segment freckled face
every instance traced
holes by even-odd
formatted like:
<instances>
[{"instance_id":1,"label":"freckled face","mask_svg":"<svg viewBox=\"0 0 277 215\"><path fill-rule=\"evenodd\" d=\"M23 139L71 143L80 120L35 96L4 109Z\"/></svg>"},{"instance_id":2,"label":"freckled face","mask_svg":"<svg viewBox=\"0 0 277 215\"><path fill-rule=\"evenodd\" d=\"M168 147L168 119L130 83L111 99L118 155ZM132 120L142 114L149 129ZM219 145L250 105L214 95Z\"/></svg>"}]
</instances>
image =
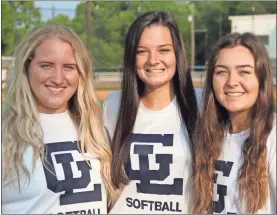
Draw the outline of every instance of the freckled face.
<instances>
[{"instance_id":1,"label":"freckled face","mask_svg":"<svg viewBox=\"0 0 277 215\"><path fill-rule=\"evenodd\" d=\"M36 49L34 58L31 61L28 71L28 77L31 88L32 91L36 100L38 111L42 113L60 113L66 111L68 106L68 102L73 95L76 91L78 86L79 80L79 74L76 62L73 51L71 45L57 38L44 40Z\"/></svg>"},{"instance_id":2,"label":"freckled face","mask_svg":"<svg viewBox=\"0 0 277 215\"><path fill-rule=\"evenodd\" d=\"M257 99L259 90L259 82L255 72L255 62L254 58L252 54L248 49L243 46L238 46L231 48L223 48L219 53L215 66L213 77L213 86L216 98L221 105L226 108L229 113L233 113L248 112L251 110Z\"/></svg>"},{"instance_id":3,"label":"freckled face","mask_svg":"<svg viewBox=\"0 0 277 215\"><path fill-rule=\"evenodd\" d=\"M153 25L144 29L139 42L137 51L136 56L136 63L137 73L140 79L144 82L146 91L157 88L164 87L170 87L170 83L176 71L176 59L174 51L173 43L170 31L167 27L159 25Z\"/></svg>"}]
</instances>

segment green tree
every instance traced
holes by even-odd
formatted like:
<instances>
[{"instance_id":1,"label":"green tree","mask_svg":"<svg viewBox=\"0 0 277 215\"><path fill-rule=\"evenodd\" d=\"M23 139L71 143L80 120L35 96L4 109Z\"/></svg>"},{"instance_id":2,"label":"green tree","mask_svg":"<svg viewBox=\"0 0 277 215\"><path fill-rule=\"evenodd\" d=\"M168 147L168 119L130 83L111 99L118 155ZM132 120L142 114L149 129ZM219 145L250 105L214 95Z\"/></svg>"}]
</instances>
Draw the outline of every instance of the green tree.
<instances>
[{"instance_id":1,"label":"green tree","mask_svg":"<svg viewBox=\"0 0 277 215\"><path fill-rule=\"evenodd\" d=\"M222 1L197 1L185 2L173 1L169 2L139 1L109 1L111 2L91 1L92 33L92 47L94 67L119 67L122 61L125 37L129 27L134 20L141 14L147 11L154 10L161 10L170 12L174 16L184 39L189 59L190 57L190 47L191 37L190 32L191 24L188 20L188 16L191 14L190 7L191 3L195 5L195 27L196 31L195 35L196 39L196 64L204 64L212 47L220 37L231 31L230 21L227 16L234 15L245 15L254 13L252 9L254 6L256 14L272 13L276 13L276 2ZM67 16L59 15L53 19L47 21L69 26L76 32L85 43L87 43L87 28L86 24L87 16L86 12L87 6L86 2L80 2L76 9L76 15L71 21Z\"/></svg>"},{"instance_id":2,"label":"green tree","mask_svg":"<svg viewBox=\"0 0 277 215\"><path fill-rule=\"evenodd\" d=\"M189 30L188 15L189 13L188 4L181 2L156 2L134 1L127 1L123 2L119 1L107 2L94 1L92 4L92 30L93 28L92 37L92 46L94 62L94 67L117 67L121 64L123 56L124 42L128 29L137 16L147 11L154 10L162 10L171 12L174 16L180 28L180 30L186 42L189 42ZM81 2L77 7L76 16L72 21L73 28L84 41L87 42L86 15L86 2ZM189 44L185 45L189 48Z\"/></svg>"},{"instance_id":3,"label":"green tree","mask_svg":"<svg viewBox=\"0 0 277 215\"><path fill-rule=\"evenodd\" d=\"M225 35L231 31L231 22L227 17L237 15L246 15L259 14L276 13L276 2L252 1L196 1L192 2L195 6L195 18L196 16L195 25L195 29L206 29L207 31L205 36L207 36L206 40L200 40L197 46L196 55L197 57L197 52L205 52L206 49L206 54L205 59L207 59L212 48L219 38ZM200 33L196 33L196 38L200 36ZM255 9L253 12L253 7Z\"/></svg>"},{"instance_id":4,"label":"green tree","mask_svg":"<svg viewBox=\"0 0 277 215\"><path fill-rule=\"evenodd\" d=\"M49 23L55 24L62 25L69 27L70 28L74 27L73 26L72 21L67 15L61 14L56 15L53 19L46 20L48 21L46 23L50 24Z\"/></svg>"},{"instance_id":5,"label":"green tree","mask_svg":"<svg viewBox=\"0 0 277 215\"><path fill-rule=\"evenodd\" d=\"M1 52L2 55L11 55L13 52L16 45L22 40L26 33L36 26L41 25L41 18L39 9L34 7L34 2L28 1L7 1L1 2L2 12L2 39L1 43L2 47Z\"/></svg>"},{"instance_id":6,"label":"green tree","mask_svg":"<svg viewBox=\"0 0 277 215\"><path fill-rule=\"evenodd\" d=\"M241 1L236 5L234 15L241 15L260 14L272 14L276 13L277 9L277 2L271 1Z\"/></svg>"}]
</instances>

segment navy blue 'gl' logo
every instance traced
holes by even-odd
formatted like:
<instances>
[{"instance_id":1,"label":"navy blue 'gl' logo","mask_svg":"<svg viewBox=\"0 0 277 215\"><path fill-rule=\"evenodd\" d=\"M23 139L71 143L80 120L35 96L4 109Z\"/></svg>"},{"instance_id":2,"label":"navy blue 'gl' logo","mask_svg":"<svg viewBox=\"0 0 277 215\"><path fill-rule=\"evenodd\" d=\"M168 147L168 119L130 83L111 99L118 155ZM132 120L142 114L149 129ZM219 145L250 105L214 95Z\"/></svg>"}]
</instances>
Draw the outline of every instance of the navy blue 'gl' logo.
<instances>
[{"instance_id":1,"label":"navy blue 'gl' logo","mask_svg":"<svg viewBox=\"0 0 277 215\"><path fill-rule=\"evenodd\" d=\"M90 191L83 191L75 192L79 189L85 189L91 182L90 171L90 167L85 160L79 159L76 160L76 156L80 158L81 153L77 146L77 142L57 142L53 143L46 144L47 160L49 164L46 163L47 167L54 173L49 172L44 166L45 177L46 175L47 188L55 193L63 192L65 193L60 195L60 205L64 205L87 202L100 201L102 200L101 189L101 184L94 184L94 189ZM80 176L74 178L74 172ZM64 179L58 181L58 175Z\"/></svg>"},{"instance_id":2,"label":"navy blue 'gl' logo","mask_svg":"<svg viewBox=\"0 0 277 215\"><path fill-rule=\"evenodd\" d=\"M178 195L182 195L183 191L183 178L175 178L173 184L158 184L150 183L150 180L155 180L162 181L166 179L170 174L170 165L173 161L173 154L155 154L156 160L160 167L158 170L151 170L149 160L149 155L153 154L153 150L155 143L161 143L165 147L173 147L173 134L167 134L163 135L159 134L132 134L130 146L129 146L131 150L131 144L134 144L134 151L133 153L138 155L139 159L139 170L132 170L131 165L130 150L129 151L127 161L125 168L127 174L130 180L140 180L140 183L137 183L137 192L142 193L156 194L165 195L169 195L173 194ZM149 143L153 143L153 145L149 145Z\"/></svg>"},{"instance_id":3,"label":"navy blue 'gl' logo","mask_svg":"<svg viewBox=\"0 0 277 215\"><path fill-rule=\"evenodd\" d=\"M218 176L217 172L213 174L214 178L214 182L216 185L217 193L218 197L218 201L213 201L214 205L213 212L220 213L222 213L225 208L225 196L227 196L227 186L221 184L217 184ZM222 172L222 176L225 177L229 177L233 166L234 162L220 160L216 160L215 163L215 170L220 171ZM237 213L227 212L227 214L235 214Z\"/></svg>"}]
</instances>

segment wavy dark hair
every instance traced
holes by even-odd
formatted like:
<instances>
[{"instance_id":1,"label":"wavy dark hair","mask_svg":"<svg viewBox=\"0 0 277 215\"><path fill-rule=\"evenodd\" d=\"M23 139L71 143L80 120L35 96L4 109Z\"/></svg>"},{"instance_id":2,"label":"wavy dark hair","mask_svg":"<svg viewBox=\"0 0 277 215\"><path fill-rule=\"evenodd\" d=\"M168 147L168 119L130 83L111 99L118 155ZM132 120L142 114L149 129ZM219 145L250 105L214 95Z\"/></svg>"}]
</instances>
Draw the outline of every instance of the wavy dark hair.
<instances>
[{"instance_id":1,"label":"wavy dark hair","mask_svg":"<svg viewBox=\"0 0 277 215\"><path fill-rule=\"evenodd\" d=\"M115 187L120 188L120 186L128 184L129 180L124 169L124 165L126 158L129 140L133 130L136 119L140 98L143 94L144 90L144 83L139 78L136 72L136 53L139 41L144 29L153 25L159 25L167 27L170 31L172 37L175 55L176 57L176 72L173 78L173 85L182 118L186 126L190 139L192 138L192 134L197 116L197 103L190 72L188 66L187 56L182 36L176 23L172 16L169 13L160 11L151 11L141 15L133 22L128 31L125 42L125 52L122 71L123 73L121 92L121 102L116 127L111 146L113 154L112 177L113 183Z\"/></svg>"},{"instance_id":2,"label":"wavy dark hair","mask_svg":"<svg viewBox=\"0 0 277 215\"><path fill-rule=\"evenodd\" d=\"M247 211L253 213L263 207L266 203L268 192L268 172L266 160L267 156L267 152L266 141L272 129L275 111L272 69L269 57L265 48L258 38L251 33L233 33L225 36L215 45L208 63L207 74L204 89L204 104L205 108L202 113L197 122L194 139L195 152L194 181L195 190L196 194L195 199L194 212L199 213L207 212L212 213L214 205L213 202L213 177L215 160L219 157L221 150L220 145L224 135L224 128L229 118L228 112L216 99L213 88L213 83L214 67L221 49L242 46L248 49L253 55L255 62L255 71L259 84L259 90L257 99L251 111L251 118L250 135L245 141L243 147L243 164L239 172L238 180L240 199L247 198Z\"/></svg>"}]
</instances>

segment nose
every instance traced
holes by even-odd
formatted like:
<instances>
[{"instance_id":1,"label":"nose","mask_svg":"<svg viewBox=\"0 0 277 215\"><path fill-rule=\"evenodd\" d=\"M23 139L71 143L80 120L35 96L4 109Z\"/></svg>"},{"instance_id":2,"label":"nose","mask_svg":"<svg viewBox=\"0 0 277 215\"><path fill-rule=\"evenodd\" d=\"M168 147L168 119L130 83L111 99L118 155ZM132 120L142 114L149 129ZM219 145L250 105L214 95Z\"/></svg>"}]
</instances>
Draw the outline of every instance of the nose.
<instances>
[{"instance_id":1,"label":"nose","mask_svg":"<svg viewBox=\"0 0 277 215\"><path fill-rule=\"evenodd\" d=\"M148 63L151 65L155 65L159 63L159 58L158 53L154 52L151 52L149 55L148 59Z\"/></svg>"},{"instance_id":2,"label":"nose","mask_svg":"<svg viewBox=\"0 0 277 215\"><path fill-rule=\"evenodd\" d=\"M228 76L227 80L226 85L230 87L237 86L239 83L239 78L237 72L230 72L228 75Z\"/></svg>"},{"instance_id":3,"label":"nose","mask_svg":"<svg viewBox=\"0 0 277 215\"><path fill-rule=\"evenodd\" d=\"M63 84L64 78L64 72L62 68L55 68L53 72L53 74L51 80L54 84L59 85Z\"/></svg>"}]
</instances>

